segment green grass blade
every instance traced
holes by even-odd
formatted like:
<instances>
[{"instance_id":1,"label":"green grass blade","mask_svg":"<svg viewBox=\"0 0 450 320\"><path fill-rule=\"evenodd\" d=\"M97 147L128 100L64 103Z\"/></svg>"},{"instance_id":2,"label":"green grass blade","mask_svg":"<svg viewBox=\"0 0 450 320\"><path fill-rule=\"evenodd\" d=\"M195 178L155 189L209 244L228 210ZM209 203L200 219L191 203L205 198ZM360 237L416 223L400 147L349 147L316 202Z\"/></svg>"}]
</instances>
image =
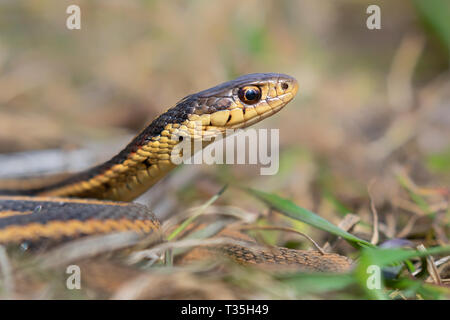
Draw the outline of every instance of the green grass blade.
<instances>
[{"instance_id":1,"label":"green grass blade","mask_svg":"<svg viewBox=\"0 0 450 320\"><path fill-rule=\"evenodd\" d=\"M389 299L386 295L386 290L384 286L383 275L381 271L383 267L384 267L402 262L406 262L409 259L415 257L422 257L428 255L450 252L450 246L446 246L442 247L437 247L431 248L425 251L421 251L409 249L403 249L399 248L391 249L369 248L363 249L356 268L355 271L355 276L362 288L366 291L367 295L374 299ZM380 288L369 288L368 284L369 278L373 279L375 270L372 267L378 267L380 280ZM420 282L415 283L419 284Z\"/></svg>"},{"instance_id":2,"label":"green grass blade","mask_svg":"<svg viewBox=\"0 0 450 320\"><path fill-rule=\"evenodd\" d=\"M360 264L364 263L369 264L375 264L381 267L405 261L405 260L416 257L423 257L429 255L439 254L450 253L450 246L440 246L421 251L409 249L403 249L399 248L391 249L367 248L363 250L360 259Z\"/></svg>"},{"instance_id":3,"label":"green grass blade","mask_svg":"<svg viewBox=\"0 0 450 320\"><path fill-rule=\"evenodd\" d=\"M252 195L266 203L270 207L289 217L303 222L314 227L341 237L352 243L362 246L370 247L374 247L372 244L353 235L341 229L322 217L304 208L298 206L290 200L278 196L276 195L248 188L246 190Z\"/></svg>"},{"instance_id":4,"label":"green grass blade","mask_svg":"<svg viewBox=\"0 0 450 320\"><path fill-rule=\"evenodd\" d=\"M446 47L448 51L446 52L450 54L450 19L449 21L450 3L446 0L414 0L413 2L417 10L420 14L426 23L434 32L439 38Z\"/></svg>"}]
</instances>

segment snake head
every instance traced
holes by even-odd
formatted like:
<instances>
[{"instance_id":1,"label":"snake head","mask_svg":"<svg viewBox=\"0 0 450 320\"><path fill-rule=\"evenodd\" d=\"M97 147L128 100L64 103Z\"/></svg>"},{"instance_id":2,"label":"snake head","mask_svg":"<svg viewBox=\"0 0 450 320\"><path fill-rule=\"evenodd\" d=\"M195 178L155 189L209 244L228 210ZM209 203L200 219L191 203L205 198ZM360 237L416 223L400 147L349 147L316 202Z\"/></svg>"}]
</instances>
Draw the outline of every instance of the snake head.
<instances>
[{"instance_id":1,"label":"snake head","mask_svg":"<svg viewBox=\"0 0 450 320\"><path fill-rule=\"evenodd\" d=\"M279 111L294 98L298 90L298 84L295 78L284 74L268 73L256 73L242 76L236 79L189 96L184 99L178 104L183 105L189 109L188 121L202 122L203 130L217 129L222 132L225 129L230 129L245 128Z\"/></svg>"}]
</instances>

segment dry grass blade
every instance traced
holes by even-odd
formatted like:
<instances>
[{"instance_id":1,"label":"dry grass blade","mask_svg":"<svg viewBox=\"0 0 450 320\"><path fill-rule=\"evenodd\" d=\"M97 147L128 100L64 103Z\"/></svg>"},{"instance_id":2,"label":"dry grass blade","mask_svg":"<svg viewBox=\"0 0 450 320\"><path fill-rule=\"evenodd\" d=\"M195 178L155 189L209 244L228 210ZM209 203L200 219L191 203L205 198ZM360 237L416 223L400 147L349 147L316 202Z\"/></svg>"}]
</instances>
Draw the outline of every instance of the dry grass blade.
<instances>
[{"instance_id":1,"label":"dry grass blade","mask_svg":"<svg viewBox=\"0 0 450 320\"><path fill-rule=\"evenodd\" d=\"M444 265L448 262L450 261L450 256L446 256L446 257L440 259L434 262L436 266L436 267L440 267ZM411 274L415 276L418 274L422 271L422 268L418 268ZM441 281L444 282L444 280Z\"/></svg>"},{"instance_id":2,"label":"dry grass blade","mask_svg":"<svg viewBox=\"0 0 450 320\"><path fill-rule=\"evenodd\" d=\"M205 210L205 214L207 215L212 214L216 214L224 215L236 218L240 220L245 223L251 223L257 220L260 215L260 214L252 212L247 211L242 208L234 206L210 206Z\"/></svg>"},{"instance_id":3,"label":"dry grass blade","mask_svg":"<svg viewBox=\"0 0 450 320\"><path fill-rule=\"evenodd\" d=\"M189 239L170 242L167 242L154 247L155 248L139 251L131 254L128 259L128 263L133 264L145 259L152 258L156 254L160 254L165 251L171 249L187 248L191 247L202 246L209 246L230 245L243 246L249 249L252 245L251 243L244 241L240 241L229 238L221 237L210 239Z\"/></svg>"},{"instance_id":4,"label":"dry grass blade","mask_svg":"<svg viewBox=\"0 0 450 320\"><path fill-rule=\"evenodd\" d=\"M412 213L419 216L425 216L426 214L418 205L408 200L399 198L394 198L392 202L395 206L399 208Z\"/></svg>"},{"instance_id":5,"label":"dry grass blade","mask_svg":"<svg viewBox=\"0 0 450 320\"><path fill-rule=\"evenodd\" d=\"M400 231L398 233L396 237L399 238L405 238L412 230L415 224L419 218L419 216L415 215L408 220L408 221L404 228Z\"/></svg>"},{"instance_id":6,"label":"dry grass blade","mask_svg":"<svg viewBox=\"0 0 450 320\"><path fill-rule=\"evenodd\" d=\"M423 51L425 44L425 40L422 34L409 34L403 38L395 54L387 80L388 98L391 105L398 111L411 109L414 97L413 93L412 80L415 68Z\"/></svg>"},{"instance_id":7,"label":"dry grass blade","mask_svg":"<svg viewBox=\"0 0 450 320\"><path fill-rule=\"evenodd\" d=\"M263 230L278 231L282 231L294 233L302 236L309 240L319 252L323 255L327 254L326 253L313 239L306 234L303 233L291 228L284 227L264 226L243 226L239 228L242 230Z\"/></svg>"},{"instance_id":8,"label":"dry grass blade","mask_svg":"<svg viewBox=\"0 0 450 320\"><path fill-rule=\"evenodd\" d=\"M70 263L70 262L98 255L102 253L114 251L135 245L140 240L140 236L133 232L121 232L112 234L90 237L73 241L58 247L41 256L37 257L38 262L44 267L53 267Z\"/></svg>"},{"instance_id":9,"label":"dry grass blade","mask_svg":"<svg viewBox=\"0 0 450 320\"><path fill-rule=\"evenodd\" d=\"M257 220L259 216L259 214L247 211L241 208L234 206L210 205L203 211L203 215L223 215L233 217L238 219L245 223L251 223ZM163 233L167 233L168 230L174 226L180 223L185 219L194 215L200 210L202 206L190 208L181 213L176 215L169 219L164 222L162 227Z\"/></svg>"},{"instance_id":10,"label":"dry grass blade","mask_svg":"<svg viewBox=\"0 0 450 320\"><path fill-rule=\"evenodd\" d=\"M373 232L372 237L370 242L374 245L378 244L379 239L378 222L378 215L373 198L371 191L374 184L375 184L375 180L374 180L369 184L368 189L368 195L369 193L371 211L373 216Z\"/></svg>"},{"instance_id":11,"label":"dry grass blade","mask_svg":"<svg viewBox=\"0 0 450 320\"><path fill-rule=\"evenodd\" d=\"M439 272L437 268L433 258L430 256L426 256L427 266L428 271L435 284L440 285L442 284L441 278L440 277ZM416 248L420 251L426 251L425 245L421 244Z\"/></svg>"}]
</instances>

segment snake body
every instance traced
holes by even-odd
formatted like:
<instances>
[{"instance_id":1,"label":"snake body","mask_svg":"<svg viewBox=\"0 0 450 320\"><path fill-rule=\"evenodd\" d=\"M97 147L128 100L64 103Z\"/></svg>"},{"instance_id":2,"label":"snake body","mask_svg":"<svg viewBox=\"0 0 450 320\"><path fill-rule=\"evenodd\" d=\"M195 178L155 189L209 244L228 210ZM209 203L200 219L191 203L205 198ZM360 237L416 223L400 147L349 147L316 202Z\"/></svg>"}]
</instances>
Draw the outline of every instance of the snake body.
<instances>
[{"instance_id":1,"label":"snake body","mask_svg":"<svg viewBox=\"0 0 450 320\"><path fill-rule=\"evenodd\" d=\"M200 140L204 146L210 142L212 137L231 129L245 128L279 111L294 98L298 89L297 80L284 74L261 73L247 75L186 97L155 119L121 151L109 161L77 174L53 178L5 180L0 182L0 244L40 243L44 241L60 242L84 236L122 231L134 231L145 235L160 229L159 220L144 206L129 202L147 190L176 166L171 159L172 153L183 139ZM276 264L285 262L314 270L343 270L348 268L349 262L347 258L332 254L318 255L312 252L279 248L276 254L262 248L258 254L242 254L248 249L228 246L220 250L240 262L257 263L264 261Z\"/></svg>"}]
</instances>

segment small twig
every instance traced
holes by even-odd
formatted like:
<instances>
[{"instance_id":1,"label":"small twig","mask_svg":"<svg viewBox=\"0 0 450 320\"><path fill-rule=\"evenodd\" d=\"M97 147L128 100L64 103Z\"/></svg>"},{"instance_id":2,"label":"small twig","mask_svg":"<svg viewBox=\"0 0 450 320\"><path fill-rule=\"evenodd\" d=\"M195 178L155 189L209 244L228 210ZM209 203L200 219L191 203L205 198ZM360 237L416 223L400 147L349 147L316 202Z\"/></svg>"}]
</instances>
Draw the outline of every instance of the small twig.
<instances>
[{"instance_id":1,"label":"small twig","mask_svg":"<svg viewBox=\"0 0 450 320\"><path fill-rule=\"evenodd\" d=\"M436 261L435 260L435 265L438 267L450 261L450 256L445 256L447 257L444 257Z\"/></svg>"},{"instance_id":2,"label":"small twig","mask_svg":"<svg viewBox=\"0 0 450 320\"><path fill-rule=\"evenodd\" d=\"M286 227L266 226L243 226L238 229L245 230L263 230L278 231L282 231L295 233L304 237L310 241L319 252L323 255L327 254L326 253L313 239L306 234L303 233L291 228Z\"/></svg>"},{"instance_id":3,"label":"small twig","mask_svg":"<svg viewBox=\"0 0 450 320\"><path fill-rule=\"evenodd\" d=\"M393 200L393 204L397 207L401 209L412 213L419 216L425 216L426 214L419 206L412 202L405 199L397 198Z\"/></svg>"},{"instance_id":4,"label":"small twig","mask_svg":"<svg viewBox=\"0 0 450 320\"><path fill-rule=\"evenodd\" d=\"M378 244L379 239L378 222L378 214L376 209L371 191L372 188L375 183L376 180L374 180L369 183L368 190L368 195L369 193L371 211L373 216L373 232L372 237L370 242L374 245Z\"/></svg>"},{"instance_id":5,"label":"small twig","mask_svg":"<svg viewBox=\"0 0 450 320\"><path fill-rule=\"evenodd\" d=\"M433 279L434 283L438 285L442 285L442 282L437 268L433 258L431 257L433 256L428 255L427 257L426 255L426 260L428 272L432 279ZM425 245L421 244L417 246L417 249L422 252L426 251Z\"/></svg>"},{"instance_id":6,"label":"small twig","mask_svg":"<svg viewBox=\"0 0 450 320\"><path fill-rule=\"evenodd\" d=\"M450 256L446 256L446 257L440 259L434 262L434 264L437 266L435 267L439 267L450 261ZM422 268L416 268L418 269L411 274L414 276L415 276L421 272L422 270ZM445 281L441 279L441 282L443 282Z\"/></svg>"}]
</instances>

